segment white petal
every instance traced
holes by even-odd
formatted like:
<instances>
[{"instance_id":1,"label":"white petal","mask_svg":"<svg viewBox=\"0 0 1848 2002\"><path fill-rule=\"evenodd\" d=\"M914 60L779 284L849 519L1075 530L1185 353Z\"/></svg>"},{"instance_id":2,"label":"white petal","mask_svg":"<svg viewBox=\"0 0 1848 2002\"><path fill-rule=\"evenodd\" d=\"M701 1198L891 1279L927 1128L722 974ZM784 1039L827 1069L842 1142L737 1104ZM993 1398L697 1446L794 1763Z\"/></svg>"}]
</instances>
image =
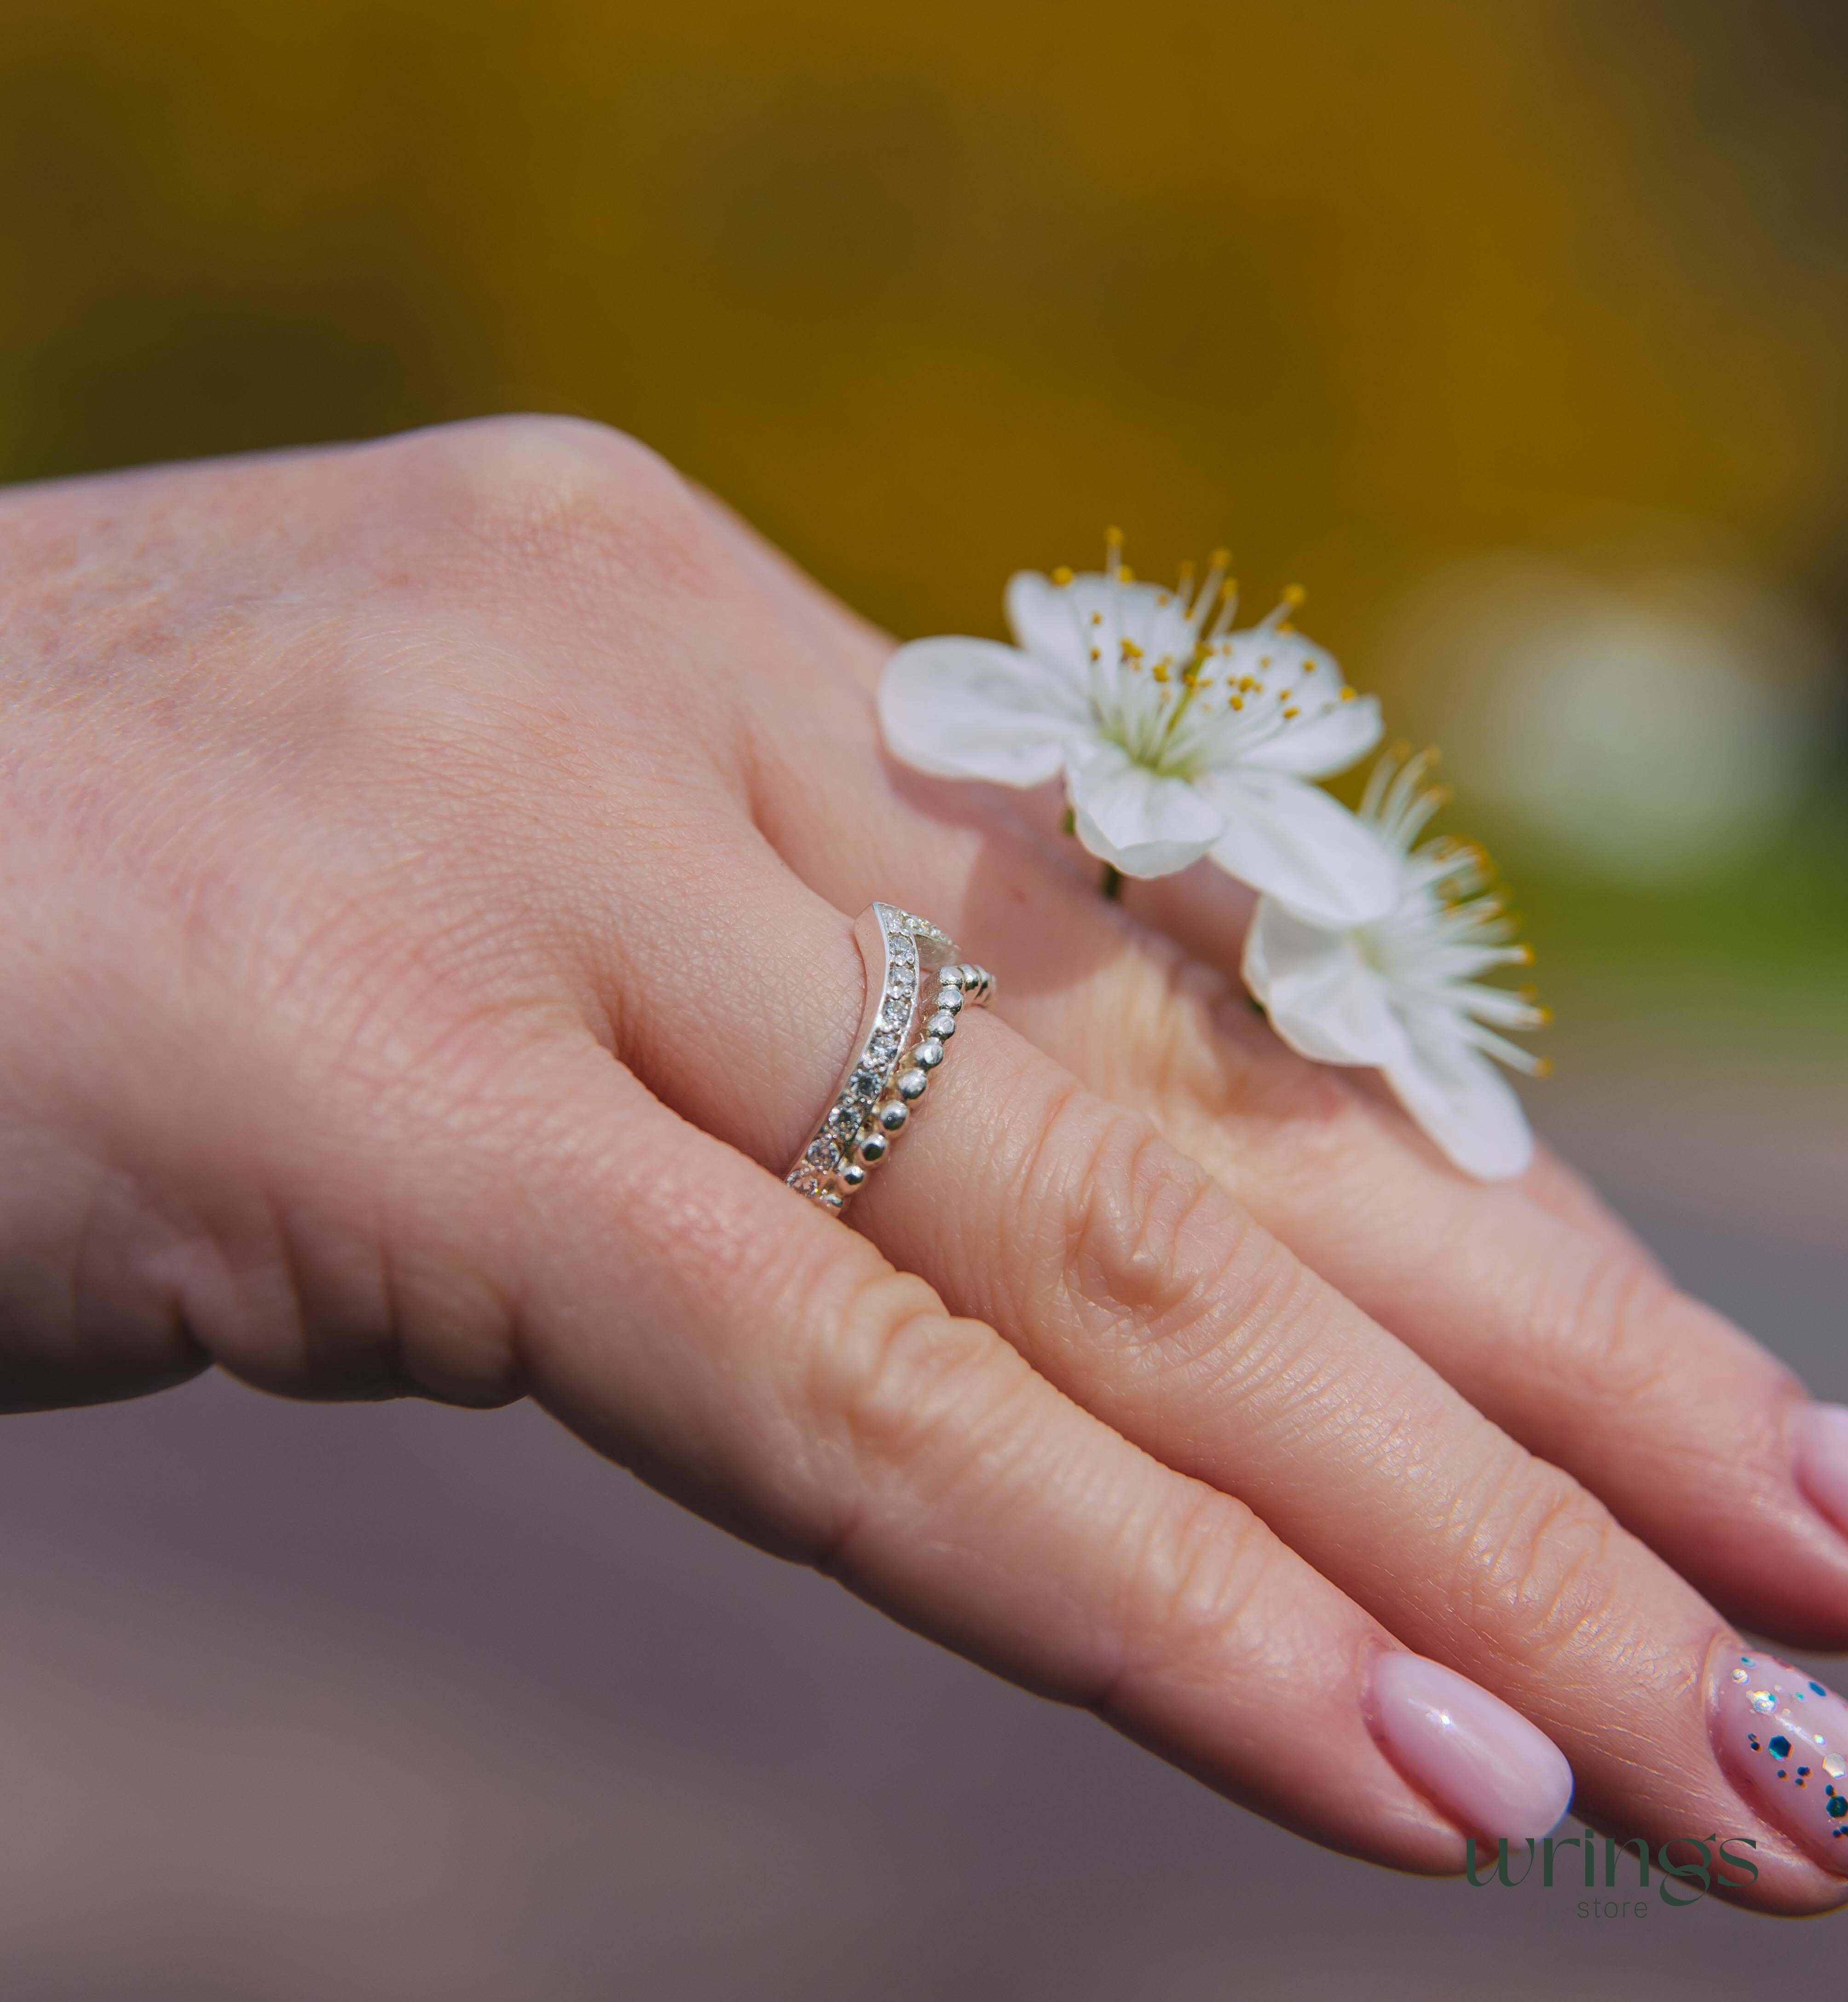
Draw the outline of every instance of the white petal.
<instances>
[{"instance_id":1,"label":"white petal","mask_svg":"<svg viewBox=\"0 0 1848 2002\"><path fill-rule=\"evenodd\" d=\"M1344 683L1344 673L1331 654L1295 633L1284 634L1261 626L1227 634L1220 647L1229 678L1251 677L1272 689L1287 687L1311 701L1321 701L1337 695Z\"/></svg>"},{"instance_id":2,"label":"white petal","mask_svg":"<svg viewBox=\"0 0 1848 2002\"><path fill-rule=\"evenodd\" d=\"M1406 1061L1410 1052L1404 1031L1394 1013L1386 982L1361 958L1348 933L1307 925L1271 898L1260 898L1247 937L1242 968L1247 987L1263 1004L1277 1033L1293 1050L1316 1062L1381 1067Z\"/></svg>"},{"instance_id":3,"label":"white petal","mask_svg":"<svg viewBox=\"0 0 1848 2002\"><path fill-rule=\"evenodd\" d=\"M877 710L887 748L902 762L934 776L982 780L1018 786L1038 786L1055 776L1063 766L1065 745L1088 714L1083 697L1052 668L1017 649L979 639L944 637L915 641L898 648L881 672Z\"/></svg>"},{"instance_id":4,"label":"white petal","mask_svg":"<svg viewBox=\"0 0 1848 2002\"><path fill-rule=\"evenodd\" d=\"M1007 602L1009 616L1021 641L1080 674L1088 671L1091 647L1098 647L1105 661L1116 662L1125 641L1149 664L1163 661L1177 674L1193 654L1196 634L1177 590L1138 581L1116 581L1100 573L1079 573L1064 588L1052 586L1030 572L1010 580Z\"/></svg>"},{"instance_id":5,"label":"white petal","mask_svg":"<svg viewBox=\"0 0 1848 2002\"><path fill-rule=\"evenodd\" d=\"M1005 593L1006 614L1018 646L1044 661L1065 669L1075 682L1083 681L1089 644L1083 633L1071 584L1061 588L1039 572L1022 571L1010 577Z\"/></svg>"},{"instance_id":6,"label":"white petal","mask_svg":"<svg viewBox=\"0 0 1848 2002\"><path fill-rule=\"evenodd\" d=\"M1532 1132L1518 1097L1494 1066L1439 1017L1408 1021L1407 1054L1402 1061L1385 1067L1385 1076L1407 1111L1455 1164L1480 1180L1504 1180L1521 1174L1532 1161L1535 1148Z\"/></svg>"},{"instance_id":7,"label":"white petal","mask_svg":"<svg viewBox=\"0 0 1848 2002\"><path fill-rule=\"evenodd\" d=\"M1224 815L1226 832L1212 850L1214 861L1239 880L1280 901L1311 923L1339 928L1371 921L1385 915L1396 902L1400 885L1399 863L1366 826L1327 793L1288 774L1256 770L1241 766L1208 774L1196 783Z\"/></svg>"},{"instance_id":8,"label":"white petal","mask_svg":"<svg viewBox=\"0 0 1848 2002\"><path fill-rule=\"evenodd\" d=\"M1311 779L1324 778L1344 770L1373 748L1383 733L1383 720L1377 697L1369 696L1337 702L1320 715L1306 715L1257 745L1246 755L1250 765Z\"/></svg>"},{"instance_id":9,"label":"white petal","mask_svg":"<svg viewBox=\"0 0 1848 2002\"><path fill-rule=\"evenodd\" d=\"M1095 742L1072 753L1068 761L1068 791L1078 836L1087 850L1129 877L1146 877L1167 874L1187 867L1208 851L1224 829L1224 819L1208 800L1185 780L1159 776L1114 744Z\"/></svg>"}]
</instances>

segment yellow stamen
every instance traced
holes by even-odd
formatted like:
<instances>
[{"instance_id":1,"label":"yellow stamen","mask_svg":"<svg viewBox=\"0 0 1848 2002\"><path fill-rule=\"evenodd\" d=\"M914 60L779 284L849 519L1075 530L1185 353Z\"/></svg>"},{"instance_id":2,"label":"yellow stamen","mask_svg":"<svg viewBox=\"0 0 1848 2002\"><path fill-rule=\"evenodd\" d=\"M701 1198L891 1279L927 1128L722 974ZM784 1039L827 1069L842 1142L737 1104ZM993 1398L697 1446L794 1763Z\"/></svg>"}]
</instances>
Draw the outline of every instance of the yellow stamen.
<instances>
[{"instance_id":1,"label":"yellow stamen","mask_svg":"<svg viewBox=\"0 0 1848 2002\"><path fill-rule=\"evenodd\" d=\"M1069 585L1073 580L1074 574L1070 567L1060 565L1052 571L1052 580L1055 584L1062 588Z\"/></svg>"},{"instance_id":2,"label":"yellow stamen","mask_svg":"<svg viewBox=\"0 0 1848 2002\"><path fill-rule=\"evenodd\" d=\"M1342 701L1350 701L1356 699L1356 690L1351 686L1343 686L1338 699Z\"/></svg>"},{"instance_id":3,"label":"yellow stamen","mask_svg":"<svg viewBox=\"0 0 1848 2002\"><path fill-rule=\"evenodd\" d=\"M1282 710L1281 714L1285 720L1294 720L1300 715L1300 710L1294 707L1286 707Z\"/></svg>"},{"instance_id":4,"label":"yellow stamen","mask_svg":"<svg viewBox=\"0 0 1848 2002\"><path fill-rule=\"evenodd\" d=\"M1152 671L1153 678L1159 683L1166 684L1170 680L1170 675L1165 660L1156 662Z\"/></svg>"},{"instance_id":5,"label":"yellow stamen","mask_svg":"<svg viewBox=\"0 0 1848 2002\"><path fill-rule=\"evenodd\" d=\"M1281 602L1292 609L1301 605L1306 601L1306 592L1300 584L1292 584L1285 587L1281 595Z\"/></svg>"}]
</instances>

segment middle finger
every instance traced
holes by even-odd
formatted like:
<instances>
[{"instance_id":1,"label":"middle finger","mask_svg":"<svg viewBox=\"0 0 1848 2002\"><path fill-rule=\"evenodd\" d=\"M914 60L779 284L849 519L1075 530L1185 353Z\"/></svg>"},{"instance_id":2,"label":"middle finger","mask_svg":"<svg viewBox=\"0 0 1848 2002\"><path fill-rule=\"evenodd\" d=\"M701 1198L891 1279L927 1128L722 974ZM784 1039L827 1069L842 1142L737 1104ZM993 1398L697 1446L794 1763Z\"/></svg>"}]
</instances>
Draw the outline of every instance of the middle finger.
<instances>
[{"instance_id":1,"label":"middle finger","mask_svg":"<svg viewBox=\"0 0 1848 2002\"><path fill-rule=\"evenodd\" d=\"M1001 801L894 770L880 752L864 672L877 643L843 622L790 702L790 675L779 675L762 710L763 825L799 874L844 909L889 895L939 912L968 948L1006 973L1002 1012L1099 1093L1144 1112L1302 1259L1410 1347L1503 1429L1593 1489L1620 1520L1740 1620L1822 1648L1848 1642L1848 1542L1810 1502L1797 1461L1809 1403L1801 1383L1725 1318L1680 1293L1571 1176L1546 1158L1518 1183L1484 1186L1460 1176L1425 1145L1401 1113L1347 1076L1295 1057L1256 1018L1229 978L1101 900L1065 846L1048 848ZM1136 886L1155 915L1199 911L1198 886ZM845 776L821 801L790 776L819 763ZM1193 927L1195 944L1208 943L1229 922L1225 910ZM831 631L828 606L807 608L818 637Z\"/></svg>"}]
</instances>

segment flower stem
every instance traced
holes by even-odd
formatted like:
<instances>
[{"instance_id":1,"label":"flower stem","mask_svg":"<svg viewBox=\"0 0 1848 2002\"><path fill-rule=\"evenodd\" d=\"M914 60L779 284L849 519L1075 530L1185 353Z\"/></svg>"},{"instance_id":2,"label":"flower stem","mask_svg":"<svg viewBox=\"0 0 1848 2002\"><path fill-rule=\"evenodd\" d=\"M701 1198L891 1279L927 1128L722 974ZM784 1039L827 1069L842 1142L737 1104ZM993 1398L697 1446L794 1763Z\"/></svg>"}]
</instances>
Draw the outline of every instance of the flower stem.
<instances>
[{"instance_id":1,"label":"flower stem","mask_svg":"<svg viewBox=\"0 0 1848 2002\"><path fill-rule=\"evenodd\" d=\"M1100 894L1106 901L1120 902L1124 877L1114 864L1105 863L1100 884Z\"/></svg>"}]
</instances>

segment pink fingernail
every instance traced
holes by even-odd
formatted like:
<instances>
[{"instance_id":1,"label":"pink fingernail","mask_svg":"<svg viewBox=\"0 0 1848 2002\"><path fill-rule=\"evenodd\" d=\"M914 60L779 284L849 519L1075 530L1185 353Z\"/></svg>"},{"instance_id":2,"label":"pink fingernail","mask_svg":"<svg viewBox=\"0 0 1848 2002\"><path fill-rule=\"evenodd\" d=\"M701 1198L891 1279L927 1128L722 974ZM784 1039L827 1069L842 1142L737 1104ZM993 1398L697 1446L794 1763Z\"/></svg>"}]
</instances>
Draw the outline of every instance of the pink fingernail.
<instances>
[{"instance_id":1,"label":"pink fingernail","mask_svg":"<svg viewBox=\"0 0 1848 2002\"><path fill-rule=\"evenodd\" d=\"M1427 1794L1466 1833L1492 1838L1541 1836L1553 1828L1570 1802L1574 1781L1567 1761L1550 1739L1510 1707L1471 1681L1431 1660L1396 1650L1378 1655L1372 1673L1370 1721L1382 1747L1408 1781Z\"/></svg>"},{"instance_id":2,"label":"pink fingernail","mask_svg":"<svg viewBox=\"0 0 1848 2002\"><path fill-rule=\"evenodd\" d=\"M1768 1822L1789 1834L1836 1874L1848 1875L1848 1704L1796 1666L1736 1643L1715 1649L1709 1691L1709 1725L1716 1756L1737 1790Z\"/></svg>"},{"instance_id":3,"label":"pink fingernail","mask_svg":"<svg viewBox=\"0 0 1848 2002\"><path fill-rule=\"evenodd\" d=\"M1797 1483L1811 1502L1842 1533L1848 1535L1848 1407L1814 1403L1801 1409L1797 1419L1795 1464Z\"/></svg>"}]
</instances>

